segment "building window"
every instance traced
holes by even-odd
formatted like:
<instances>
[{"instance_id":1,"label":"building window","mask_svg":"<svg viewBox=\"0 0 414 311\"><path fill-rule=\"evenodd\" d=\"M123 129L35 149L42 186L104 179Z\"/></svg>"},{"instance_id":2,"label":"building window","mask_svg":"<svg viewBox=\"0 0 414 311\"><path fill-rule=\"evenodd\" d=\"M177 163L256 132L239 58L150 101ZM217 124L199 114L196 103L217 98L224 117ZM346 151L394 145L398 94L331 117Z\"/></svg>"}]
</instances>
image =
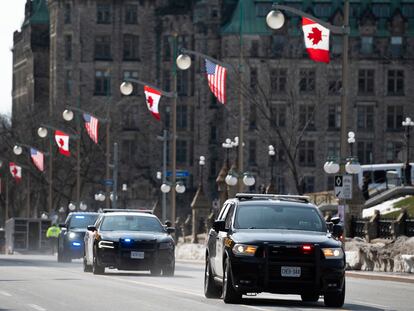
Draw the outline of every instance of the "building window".
<instances>
[{"instance_id":1,"label":"building window","mask_svg":"<svg viewBox=\"0 0 414 311\"><path fill-rule=\"evenodd\" d=\"M107 4L97 4L97 14L96 19L98 24L110 24L111 22L111 5Z\"/></svg>"},{"instance_id":2,"label":"building window","mask_svg":"<svg viewBox=\"0 0 414 311\"><path fill-rule=\"evenodd\" d=\"M256 105L252 104L254 105L250 105L249 123L249 129L251 129L252 130L257 128L257 110Z\"/></svg>"},{"instance_id":3,"label":"building window","mask_svg":"<svg viewBox=\"0 0 414 311\"><path fill-rule=\"evenodd\" d=\"M110 60L111 58L111 37L106 35L102 36L96 36L95 39L95 60Z\"/></svg>"},{"instance_id":4,"label":"building window","mask_svg":"<svg viewBox=\"0 0 414 311\"><path fill-rule=\"evenodd\" d=\"M372 69L360 69L358 73L358 93L361 95L373 95L374 93L374 85L375 71Z\"/></svg>"},{"instance_id":5,"label":"building window","mask_svg":"<svg viewBox=\"0 0 414 311\"><path fill-rule=\"evenodd\" d=\"M257 57L255 58L259 57L259 41L257 40L253 40L251 43L250 52L250 56L253 57Z\"/></svg>"},{"instance_id":6,"label":"building window","mask_svg":"<svg viewBox=\"0 0 414 311\"><path fill-rule=\"evenodd\" d=\"M170 77L171 74L170 70L164 70L163 73L163 80L164 90L168 92L171 90Z\"/></svg>"},{"instance_id":7,"label":"building window","mask_svg":"<svg viewBox=\"0 0 414 311\"><path fill-rule=\"evenodd\" d=\"M358 159L361 164L369 164L373 163L373 143L371 142L358 141L357 144L357 151Z\"/></svg>"},{"instance_id":8,"label":"building window","mask_svg":"<svg viewBox=\"0 0 414 311\"><path fill-rule=\"evenodd\" d=\"M357 107L357 128L361 130L373 130L374 128L374 106L372 105L361 105Z\"/></svg>"},{"instance_id":9,"label":"building window","mask_svg":"<svg viewBox=\"0 0 414 311\"><path fill-rule=\"evenodd\" d=\"M271 47L271 56L274 57L281 57L283 54L287 41L286 37L283 35L274 35L272 36Z\"/></svg>"},{"instance_id":10,"label":"building window","mask_svg":"<svg viewBox=\"0 0 414 311\"><path fill-rule=\"evenodd\" d=\"M177 163L186 164L187 162L187 141L182 140L178 140L176 141L177 151Z\"/></svg>"},{"instance_id":11,"label":"building window","mask_svg":"<svg viewBox=\"0 0 414 311\"><path fill-rule=\"evenodd\" d=\"M65 60L67 61L71 61L72 59L72 36L70 35L65 35Z\"/></svg>"},{"instance_id":12,"label":"building window","mask_svg":"<svg viewBox=\"0 0 414 311\"><path fill-rule=\"evenodd\" d=\"M300 78L299 87L300 93L313 93L315 90L315 76L316 74L314 69L301 69L300 72Z\"/></svg>"},{"instance_id":13,"label":"building window","mask_svg":"<svg viewBox=\"0 0 414 311\"><path fill-rule=\"evenodd\" d=\"M64 7L64 24L71 24L71 16L72 12L71 5L70 3L66 3Z\"/></svg>"},{"instance_id":14,"label":"building window","mask_svg":"<svg viewBox=\"0 0 414 311\"><path fill-rule=\"evenodd\" d=\"M314 141L301 141L299 147L299 165L304 166L315 166L315 145Z\"/></svg>"},{"instance_id":15,"label":"building window","mask_svg":"<svg viewBox=\"0 0 414 311\"><path fill-rule=\"evenodd\" d=\"M282 128L286 126L286 116L287 112L286 105L284 104L275 104L271 106L271 119L273 124L277 127L278 127Z\"/></svg>"},{"instance_id":16,"label":"building window","mask_svg":"<svg viewBox=\"0 0 414 311\"><path fill-rule=\"evenodd\" d=\"M369 36L364 36L362 37L361 38L361 46L360 53L364 55L369 55L373 53L373 37Z\"/></svg>"},{"instance_id":17,"label":"building window","mask_svg":"<svg viewBox=\"0 0 414 311\"><path fill-rule=\"evenodd\" d=\"M402 127L403 117L403 106L401 105L391 105L387 107L387 130L392 131L400 131L404 128Z\"/></svg>"},{"instance_id":18,"label":"building window","mask_svg":"<svg viewBox=\"0 0 414 311\"><path fill-rule=\"evenodd\" d=\"M303 179L303 193L311 193L315 191L315 177L313 176L304 176Z\"/></svg>"},{"instance_id":19,"label":"building window","mask_svg":"<svg viewBox=\"0 0 414 311\"><path fill-rule=\"evenodd\" d=\"M189 71L187 70L179 70L177 73L177 89L178 95L183 96L187 96L188 94L188 87L189 81L188 77Z\"/></svg>"},{"instance_id":20,"label":"building window","mask_svg":"<svg viewBox=\"0 0 414 311\"><path fill-rule=\"evenodd\" d=\"M250 88L255 91L257 91L258 81L258 75L257 68L251 68L250 71Z\"/></svg>"},{"instance_id":21,"label":"building window","mask_svg":"<svg viewBox=\"0 0 414 311\"><path fill-rule=\"evenodd\" d=\"M248 159L249 165L257 165L256 152L256 141L254 140L250 140L249 143L249 147L248 154L249 158Z\"/></svg>"},{"instance_id":22,"label":"building window","mask_svg":"<svg viewBox=\"0 0 414 311\"><path fill-rule=\"evenodd\" d=\"M133 162L135 158L134 158L138 151L138 146L136 140L123 140L122 143L122 148L121 153L122 159L124 163L128 163Z\"/></svg>"},{"instance_id":23,"label":"building window","mask_svg":"<svg viewBox=\"0 0 414 311\"><path fill-rule=\"evenodd\" d=\"M137 24L138 22L138 6L136 5L129 4L125 6L125 24Z\"/></svg>"},{"instance_id":24,"label":"building window","mask_svg":"<svg viewBox=\"0 0 414 311\"><path fill-rule=\"evenodd\" d=\"M331 95L340 95L340 94L342 87L342 81L340 77L337 72L338 71L330 71L328 77L328 94Z\"/></svg>"},{"instance_id":25,"label":"building window","mask_svg":"<svg viewBox=\"0 0 414 311\"><path fill-rule=\"evenodd\" d=\"M328 129L332 130L336 130L340 129L341 123L341 106L338 104L329 104L328 109Z\"/></svg>"},{"instance_id":26,"label":"building window","mask_svg":"<svg viewBox=\"0 0 414 311\"><path fill-rule=\"evenodd\" d=\"M285 93L286 91L287 77L287 69L283 68L278 68L276 69L271 69L270 74L270 90L271 94L276 93Z\"/></svg>"},{"instance_id":27,"label":"building window","mask_svg":"<svg viewBox=\"0 0 414 311\"><path fill-rule=\"evenodd\" d=\"M328 141L327 144L327 155L328 157L332 157L338 159L339 159L340 153L340 142L338 141Z\"/></svg>"},{"instance_id":28,"label":"building window","mask_svg":"<svg viewBox=\"0 0 414 311\"><path fill-rule=\"evenodd\" d=\"M315 120L314 116L315 106L313 105L300 105L299 118L299 129L302 130L302 129L309 130L315 130Z\"/></svg>"},{"instance_id":29,"label":"building window","mask_svg":"<svg viewBox=\"0 0 414 311\"><path fill-rule=\"evenodd\" d=\"M139 36L135 35L125 34L123 40L123 56L124 60L139 60L139 54L140 56L139 49Z\"/></svg>"},{"instance_id":30,"label":"building window","mask_svg":"<svg viewBox=\"0 0 414 311\"><path fill-rule=\"evenodd\" d=\"M400 96L404 95L404 71L402 70L388 70L388 77L387 79L388 85L387 87L388 95Z\"/></svg>"},{"instance_id":31,"label":"building window","mask_svg":"<svg viewBox=\"0 0 414 311\"><path fill-rule=\"evenodd\" d=\"M95 90L94 94L100 96L108 96L111 94L110 83L110 75L108 71L104 71L98 70L96 71L95 72Z\"/></svg>"},{"instance_id":32,"label":"building window","mask_svg":"<svg viewBox=\"0 0 414 311\"><path fill-rule=\"evenodd\" d=\"M164 36L163 39L163 60L165 61L169 61L171 58L171 47L170 43L169 36Z\"/></svg>"},{"instance_id":33,"label":"building window","mask_svg":"<svg viewBox=\"0 0 414 311\"><path fill-rule=\"evenodd\" d=\"M132 105L134 106L127 106L122 115L123 126L125 130L129 130L134 129L134 130L138 129L140 121L139 118L139 110L137 105Z\"/></svg>"},{"instance_id":34,"label":"building window","mask_svg":"<svg viewBox=\"0 0 414 311\"><path fill-rule=\"evenodd\" d=\"M66 83L65 92L66 96L70 97L71 96L72 96L73 83L72 76L72 70L66 70L65 75L65 79Z\"/></svg>"},{"instance_id":35,"label":"building window","mask_svg":"<svg viewBox=\"0 0 414 311\"><path fill-rule=\"evenodd\" d=\"M390 16L390 5L386 3L382 4L383 3L379 4L377 3L372 5L372 11L376 18L389 18Z\"/></svg>"},{"instance_id":36,"label":"building window","mask_svg":"<svg viewBox=\"0 0 414 311\"><path fill-rule=\"evenodd\" d=\"M390 55L391 57L396 58L401 57L403 53L403 38L399 36L394 36L390 38L390 47L389 45Z\"/></svg>"},{"instance_id":37,"label":"building window","mask_svg":"<svg viewBox=\"0 0 414 311\"><path fill-rule=\"evenodd\" d=\"M343 40L342 36L334 35L332 37L332 54L338 56L336 55L341 55L343 51Z\"/></svg>"},{"instance_id":38,"label":"building window","mask_svg":"<svg viewBox=\"0 0 414 311\"><path fill-rule=\"evenodd\" d=\"M136 79L140 78L137 71L124 71L123 74L124 81L129 78ZM140 87L137 83L133 82L131 82L133 85L133 90L131 94L129 95L133 95L135 96L139 95L139 91Z\"/></svg>"},{"instance_id":39,"label":"building window","mask_svg":"<svg viewBox=\"0 0 414 311\"><path fill-rule=\"evenodd\" d=\"M188 121L188 110L186 105L178 105L177 108L177 129L183 130L187 129L188 124L187 119Z\"/></svg>"},{"instance_id":40,"label":"building window","mask_svg":"<svg viewBox=\"0 0 414 311\"><path fill-rule=\"evenodd\" d=\"M386 147L386 161L387 163L391 163L402 162L403 161L402 157L403 145L401 142L397 142L393 141L395 142L387 142Z\"/></svg>"}]
</instances>

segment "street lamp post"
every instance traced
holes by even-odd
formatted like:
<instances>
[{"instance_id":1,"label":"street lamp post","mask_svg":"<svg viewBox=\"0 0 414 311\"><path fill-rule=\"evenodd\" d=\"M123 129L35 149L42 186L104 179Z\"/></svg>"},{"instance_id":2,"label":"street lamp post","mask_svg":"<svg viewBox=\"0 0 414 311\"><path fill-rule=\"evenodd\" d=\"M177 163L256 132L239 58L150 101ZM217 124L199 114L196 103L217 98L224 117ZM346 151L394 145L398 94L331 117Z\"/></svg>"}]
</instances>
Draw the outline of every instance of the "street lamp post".
<instances>
[{"instance_id":1,"label":"street lamp post","mask_svg":"<svg viewBox=\"0 0 414 311\"><path fill-rule=\"evenodd\" d=\"M274 176L274 172L275 154L275 149L273 145L269 145L268 148L268 154L270 158L271 167L271 171L270 174L271 174L270 178L270 182L267 188L266 189L266 193L276 193L275 189Z\"/></svg>"},{"instance_id":2,"label":"street lamp post","mask_svg":"<svg viewBox=\"0 0 414 311\"><path fill-rule=\"evenodd\" d=\"M412 121L410 117L406 117L406 119L402 122L402 126L406 127L405 128L406 148L406 152L405 173L405 182L404 182L406 186L410 186L412 185L411 178L411 167L409 159L410 159L410 145L409 147L410 139L410 133L411 127L413 127L414 126L414 122Z\"/></svg>"}]
</instances>

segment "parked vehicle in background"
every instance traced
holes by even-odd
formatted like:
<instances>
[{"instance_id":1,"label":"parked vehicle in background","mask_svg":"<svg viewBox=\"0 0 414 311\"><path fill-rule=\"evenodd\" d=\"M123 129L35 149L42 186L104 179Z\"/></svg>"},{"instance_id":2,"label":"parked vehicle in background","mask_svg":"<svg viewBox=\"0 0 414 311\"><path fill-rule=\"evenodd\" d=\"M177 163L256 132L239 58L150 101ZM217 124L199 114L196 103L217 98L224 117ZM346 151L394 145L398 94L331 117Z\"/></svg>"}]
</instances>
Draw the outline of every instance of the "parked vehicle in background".
<instances>
[{"instance_id":1,"label":"parked vehicle in background","mask_svg":"<svg viewBox=\"0 0 414 311\"><path fill-rule=\"evenodd\" d=\"M64 224L60 224L61 232L58 239L58 254L57 258L58 262L69 262L73 259L82 258L84 251L84 235L87 230L87 226L94 224L98 217L100 213L90 212L71 212L67 217Z\"/></svg>"},{"instance_id":2,"label":"parked vehicle in background","mask_svg":"<svg viewBox=\"0 0 414 311\"><path fill-rule=\"evenodd\" d=\"M225 202L209 234L206 251L204 293L207 298L216 298L223 297L224 303L240 303L242 295L264 292L301 295L302 301L315 302L319 300L320 294L324 296L325 305L332 307L340 307L344 304L345 292L345 254L339 238L343 231L338 218L334 219L335 223L327 224L316 206L308 202L309 197L282 195L248 194L241 193ZM331 228L332 233L328 232L328 227Z\"/></svg>"},{"instance_id":3,"label":"parked vehicle in background","mask_svg":"<svg viewBox=\"0 0 414 311\"><path fill-rule=\"evenodd\" d=\"M133 270L142 271L149 270L151 274L156 276L162 274L166 276L173 276L175 269L175 244L173 239L170 234L174 232L174 228L163 226L158 218L148 212L136 210L104 210L104 212L98 219L94 226L89 226L84 238L85 244L85 250L83 262L85 272L92 272L95 274L103 274L106 268L115 268L121 270Z\"/></svg>"}]
</instances>

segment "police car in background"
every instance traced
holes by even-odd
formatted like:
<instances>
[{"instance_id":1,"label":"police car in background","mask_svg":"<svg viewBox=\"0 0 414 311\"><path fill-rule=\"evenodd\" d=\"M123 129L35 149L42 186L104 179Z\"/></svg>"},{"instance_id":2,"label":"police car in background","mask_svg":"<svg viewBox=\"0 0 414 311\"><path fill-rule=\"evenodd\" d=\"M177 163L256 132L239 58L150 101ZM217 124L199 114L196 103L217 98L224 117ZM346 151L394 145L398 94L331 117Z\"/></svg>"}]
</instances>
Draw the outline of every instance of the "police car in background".
<instances>
[{"instance_id":1,"label":"police car in background","mask_svg":"<svg viewBox=\"0 0 414 311\"><path fill-rule=\"evenodd\" d=\"M343 230L338 218L327 224L316 206L310 203L308 197L283 195L245 194L241 193L226 201L218 217L209 233L206 252L204 292L207 298L222 298L227 303L240 303L243 294L253 294L263 292L301 295L302 301L317 302L322 294L327 307L340 307L344 304L345 292L345 257L343 247L339 238Z\"/></svg>"},{"instance_id":2,"label":"police car in background","mask_svg":"<svg viewBox=\"0 0 414 311\"><path fill-rule=\"evenodd\" d=\"M58 262L69 262L73 259L82 258L84 251L84 236L88 225L94 224L100 213L88 212L71 212L67 217L64 224L60 224L61 232L58 238L58 254L57 258Z\"/></svg>"},{"instance_id":3,"label":"police car in background","mask_svg":"<svg viewBox=\"0 0 414 311\"><path fill-rule=\"evenodd\" d=\"M155 276L162 274L165 276L173 276L175 269L175 244L173 239L170 234L176 229L163 226L158 218L149 211L131 210L104 210L104 213L100 215L95 225L89 226L85 238L84 271L96 274L103 274L106 268L115 268L119 270L135 270L139 271L148 270Z\"/></svg>"}]
</instances>

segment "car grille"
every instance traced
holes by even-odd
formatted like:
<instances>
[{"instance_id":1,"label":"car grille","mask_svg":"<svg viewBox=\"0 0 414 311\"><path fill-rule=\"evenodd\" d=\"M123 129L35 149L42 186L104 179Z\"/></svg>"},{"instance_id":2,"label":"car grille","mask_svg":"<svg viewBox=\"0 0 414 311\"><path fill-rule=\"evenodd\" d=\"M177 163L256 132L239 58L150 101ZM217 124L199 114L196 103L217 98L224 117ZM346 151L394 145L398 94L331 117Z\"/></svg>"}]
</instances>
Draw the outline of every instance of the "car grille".
<instances>
[{"instance_id":1,"label":"car grille","mask_svg":"<svg viewBox=\"0 0 414 311\"><path fill-rule=\"evenodd\" d=\"M156 248L156 241L134 241L126 242L122 240L120 240L119 244L119 248L122 250L127 250L132 251L130 250L143 251L154 251Z\"/></svg>"}]
</instances>

